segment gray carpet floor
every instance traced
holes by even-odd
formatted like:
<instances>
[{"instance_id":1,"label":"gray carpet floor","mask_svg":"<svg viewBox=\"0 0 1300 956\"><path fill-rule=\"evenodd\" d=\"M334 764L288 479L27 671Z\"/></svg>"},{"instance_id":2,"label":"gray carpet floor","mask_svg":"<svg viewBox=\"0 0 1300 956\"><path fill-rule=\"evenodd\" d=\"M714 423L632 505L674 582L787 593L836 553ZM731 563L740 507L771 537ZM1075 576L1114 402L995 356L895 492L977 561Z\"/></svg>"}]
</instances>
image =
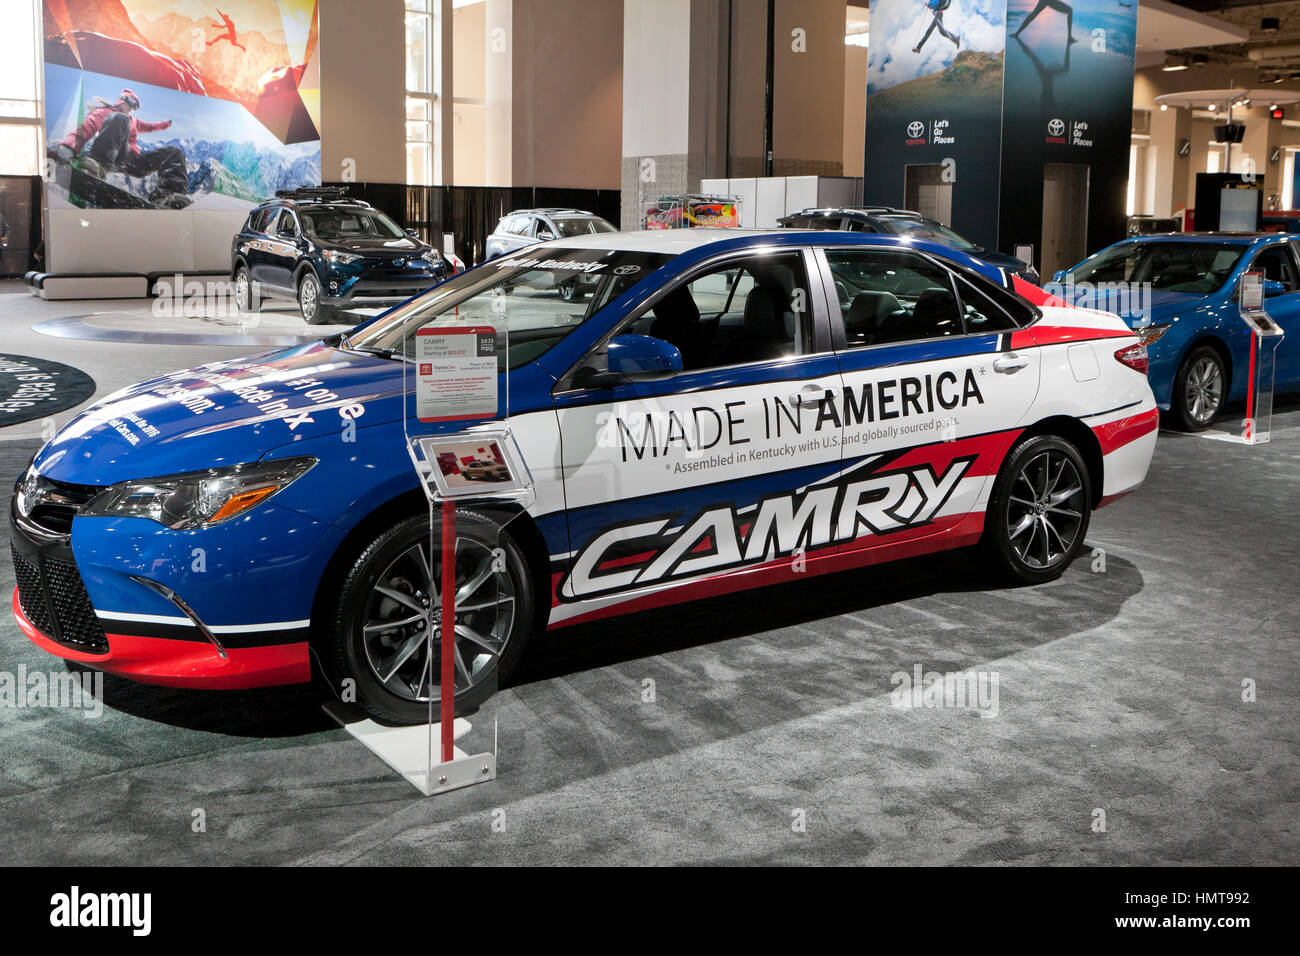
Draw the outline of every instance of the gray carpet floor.
<instances>
[{"instance_id":1,"label":"gray carpet floor","mask_svg":"<svg viewBox=\"0 0 1300 956\"><path fill-rule=\"evenodd\" d=\"M1300 861L1300 660L1296 607L1300 533L1300 404L1279 409L1273 444L1252 448L1162 432L1147 486L1095 517L1088 544L1105 552L1105 569L1087 553L1057 583L1030 589L999 589L963 556L948 555L828 577L547 635L531 646L520 674L473 718L480 741L499 732L499 780L426 799L324 716L313 687L232 693L167 690L108 678L101 718L72 711L0 708L0 860L18 864L838 863L843 864L1295 864ZM9 351L67 361L103 379L101 393L149 374L230 353L229 349L100 346L35 337L20 327L33 305L0 302ZM918 665L941 672L973 669L999 676L999 713L988 720L967 709L900 709L891 705L891 675ZM58 669L5 616L0 622L0 671ZM0 435L0 486L5 493L39 443ZM12 568L0 557L0 594L12 594ZM1245 680L1256 682L1256 702L1242 702ZM207 829L195 833L191 822L201 808Z\"/></svg>"}]
</instances>

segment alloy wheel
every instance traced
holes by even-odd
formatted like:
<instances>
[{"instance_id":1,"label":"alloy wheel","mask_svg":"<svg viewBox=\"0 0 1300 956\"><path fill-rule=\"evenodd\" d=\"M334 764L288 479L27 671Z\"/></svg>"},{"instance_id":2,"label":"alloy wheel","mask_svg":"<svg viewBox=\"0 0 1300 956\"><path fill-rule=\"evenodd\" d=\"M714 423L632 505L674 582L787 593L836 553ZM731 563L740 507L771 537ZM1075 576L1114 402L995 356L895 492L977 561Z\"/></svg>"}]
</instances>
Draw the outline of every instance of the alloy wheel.
<instances>
[{"instance_id":1,"label":"alloy wheel","mask_svg":"<svg viewBox=\"0 0 1300 956\"><path fill-rule=\"evenodd\" d=\"M314 317L317 306L317 290L315 280L308 276L302 283L299 300L301 311L305 320L310 321Z\"/></svg>"},{"instance_id":2,"label":"alloy wheel","mask_svg":"<svg viewBox=\"0 0 1300 956\"><path fill-rule=\"evenodd\" d=\"M1185 401L1188 414L1199 425L1208 424L1216 415L1222 402L1223 386L1223 374L1218 362L1206 354L1198 359L1188 371L1185 382Z\"/></svg>"},{"instance_id":3,"label":"alloy wheel","mask_svg":"<svg viewBox=\"0 0 1300 956\"><path fill-rule=\"evenodd\" d=\"M418 541L388 564L367 599L363 616L362 641L367 663L376 680L389 692L405 700L423 702L440 698L441 658L444 631L440 596L441 560L430 562L428 544ZM477 540L458 536L455 546L454 688L457 696L476 686L493 673L509 639L514 621L515 594L513 577L501 565L498 552ZM432 631L432 658L428 635Z\"/></svg>"},{"instance_id":4,"label":"alloy wheel","mask_svg":"<svg viewBox=\"0 0 1300 956\"><path fill-rule=\"evenodd\" d=\"M251 311L251 287L247 272L241 269L237 275L236 280L235 292L236 306L239 311L244 312Z\"/></svg>"},{"instance_id":5,"label":"alloy wheel","mask_svg":"<svg viewBox=\"0 0 1300 956\"><path fill-rule=\"evenodd\" d=\"M1086 506L1084 484L1072 459L1059 450L1047 450L1030 458L1020 470L1012 486L1008 503L1007 532L1013 553L1027 567L1040 570L1056 567L1071 553L1083 523Z\"/></svg>"}]
</instances>

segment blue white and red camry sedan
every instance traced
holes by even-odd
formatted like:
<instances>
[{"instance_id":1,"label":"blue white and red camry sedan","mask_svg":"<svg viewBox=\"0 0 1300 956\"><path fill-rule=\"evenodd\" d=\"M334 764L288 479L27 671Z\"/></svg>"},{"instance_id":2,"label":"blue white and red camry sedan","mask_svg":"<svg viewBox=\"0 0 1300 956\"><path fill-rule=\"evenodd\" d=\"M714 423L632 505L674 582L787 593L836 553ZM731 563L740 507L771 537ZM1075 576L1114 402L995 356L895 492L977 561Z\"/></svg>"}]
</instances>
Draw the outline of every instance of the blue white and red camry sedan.
<instances>
[{"instance_id":1,"label":"blue white and red camry sedan","mask_svg":"<svg viewBox=\"0 0 1300 956\"><path fill-rule=\"evenodd\" d=\"M351 677L365 706L381 718L421 721L440 692L425 627L443 640L436 607L443 556L430 546L430 514L404 438L416 330L433 322L495 328L500 335L497 416L424 427L471 441L485 428L507 429L533 485L526 503L505 503L484 480L482 498L460 499L456 528L455 674L457 704L473 707L514 666L531 632L952 548L979 546L1012 583L1055 579L1082 549L1092 511L1139 487L1153 454L1158 420L1141 343L1117 316L1053 305L1041 290L947 247L881 234L699 230L591 235L537 245L461 274L346 334L311 344L174 373L118 392L81 414L42 449L18 481L10 513L17 584L12 609L27 636L48 652L137 680L186 687L239 688L307 681L316 667L335 683ZM576 274L597 278L585 302L565 301L559 289Z\"/></svg>"}]
</instances>

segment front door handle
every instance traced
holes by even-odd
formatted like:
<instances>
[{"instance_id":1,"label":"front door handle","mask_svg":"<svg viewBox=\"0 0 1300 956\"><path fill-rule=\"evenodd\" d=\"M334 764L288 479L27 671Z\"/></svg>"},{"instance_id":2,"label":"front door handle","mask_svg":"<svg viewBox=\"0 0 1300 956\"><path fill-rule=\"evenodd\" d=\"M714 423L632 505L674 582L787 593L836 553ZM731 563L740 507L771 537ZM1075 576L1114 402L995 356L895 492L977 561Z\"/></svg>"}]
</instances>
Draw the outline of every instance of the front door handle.
<instances>
[{"instance_id":1,"label":"front door handle","mask_svg":"<svg viewBox=\"0 0 1300 956\"><path fill-rule=\"evenodd\" d=\"M797 407L802 405L813 406L819 405L826 400L827 391L821 384L809 383L801 388L798 393L793 393L790 397L790 405Z\"/></svg>"},{"instance_id":2,"label":"front door handle","mask_svg":"<svg viewBox=\"0 0 1300 956\"><path fill-rule=\"evenodd\" d=\"M1029 365L1030 361L1029 358L1018 354L1013 351L993 361L993 368L995 372L1008 374L1013 373Z\"/></svg>"}]
</instances>

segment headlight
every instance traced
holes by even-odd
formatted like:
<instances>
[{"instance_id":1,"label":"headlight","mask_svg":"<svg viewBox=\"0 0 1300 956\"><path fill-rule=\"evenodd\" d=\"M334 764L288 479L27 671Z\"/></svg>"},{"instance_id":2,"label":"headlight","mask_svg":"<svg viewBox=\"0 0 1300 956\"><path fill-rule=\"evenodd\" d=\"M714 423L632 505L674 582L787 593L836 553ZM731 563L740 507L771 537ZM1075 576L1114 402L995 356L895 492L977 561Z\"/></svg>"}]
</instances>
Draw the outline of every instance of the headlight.
<instances>
[{"instance_id":1,"label":"headlight","mask_svg":"<svg viewBox=\"0 0 1300 956\"><path fill-rule=\"evenodd\" d=\"M432 265L438 265L441 261L441 257L436 249L430 248L423 253L423 258Z\"/></svg>"},{"instance_id":2,"label":"headlight","mask_svg":"<svg viewBox=\"0 0 1300 956\"><path fill-rule=\"evenodd\" d=\"M1168 323L1134 326L1133 331L1138 337L1142 345L1149 346L1167 333L1172 326Z\"/></svg>"},{"instance_id":3,"label":"headlight","mask_svg":"<svg viewBox=\"0 0 1300 956\"><path fill-rule=\"evenodd\" d=\"M286 487L316 464L317 458L302 457L247 464L149 479L122 482L109 487L89 502L82 513L86 515L148 518L174 530L189 530L213 526L242 514Z\"/></svg>"},{"instance_id":4,"label":"headlight","mask_svg":"<svg viewBox=\"0 0 1300 956\"><path fill-rule=\"evenodd\" d=\"M363 258L361 255L335 250L324 250L324 256L333 263L341 265L349 264L358 261Z\"/></svg>"}]
</instances>

